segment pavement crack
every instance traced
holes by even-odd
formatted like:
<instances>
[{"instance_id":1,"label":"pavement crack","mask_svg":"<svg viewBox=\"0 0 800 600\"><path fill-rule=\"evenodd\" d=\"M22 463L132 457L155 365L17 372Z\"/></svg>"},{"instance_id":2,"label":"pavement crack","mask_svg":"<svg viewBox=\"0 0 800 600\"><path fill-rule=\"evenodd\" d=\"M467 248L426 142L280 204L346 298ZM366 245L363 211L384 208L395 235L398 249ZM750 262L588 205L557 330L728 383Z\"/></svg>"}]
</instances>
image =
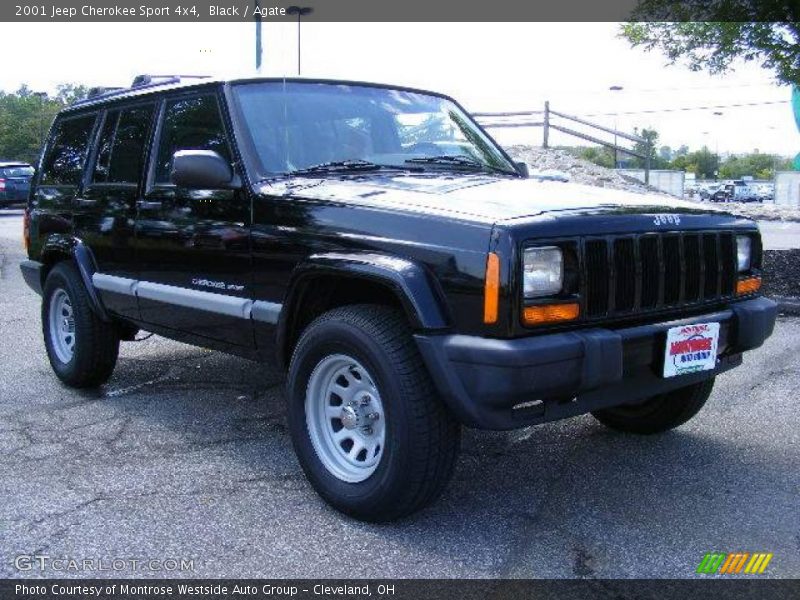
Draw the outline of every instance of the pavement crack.
<instances>
[{"instance_id":1,"label":"pavement crack","mask_svg":"<svg viewBox=\"0 0 800 600\"><path fill-rule=\"evenodd\" d=\"M572 450L566 454L560 466L554 474L546 483L546 491L541 497L541 502L534 510L526 512L522 515L522 526L517 529L516 541L512 545L507 554L508 558L503 561L497 577L502 579L516 576L514 571L526 554L523 549L530 544L530 540L535 540L537 532L542 526L542 514L546 509L555 489L561 480L571 472L571 467L576 461L576 456L584 450L584 446L597 434L589 434L588 438L584 438L581 443L576 444Z\"/></svg>"},{"instance_id":2,"label":"pavement crack","mask_svg":"<svg viewBox=\"0 0 800 600\"><path fill-rule=\"evenodd\" d=\"M99 502L101 502L107 499L106 497L101 495L102 496L95 496L74 506L62 511L48 513L31 521L31 524L35 525L39 525L47 521L61 518L81 511Z\"/></svg>"}]
</instances>

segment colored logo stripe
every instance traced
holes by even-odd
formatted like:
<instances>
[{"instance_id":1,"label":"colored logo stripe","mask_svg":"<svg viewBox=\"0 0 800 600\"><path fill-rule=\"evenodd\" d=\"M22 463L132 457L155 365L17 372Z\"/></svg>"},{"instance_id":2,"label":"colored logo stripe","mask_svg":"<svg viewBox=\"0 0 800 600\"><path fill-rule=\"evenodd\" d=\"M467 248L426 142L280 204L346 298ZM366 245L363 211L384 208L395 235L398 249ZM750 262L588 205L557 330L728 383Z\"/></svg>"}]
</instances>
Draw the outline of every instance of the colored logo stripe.
<instances>
[{"instance_id":1,"label":"colored logo stripe","mask_svg":"<svg viewBox=\"0 0 800 600\"><path fill-rule=\"evenodd\" d=\"M706 553L695 571L698 573L711 574L738 574L742 573L749 574L763 574L773 556L773 553L757 553L738 552L734 553Z\"/></svg>"},{"instance_id":2,"label":"colored logo stripe","mask_svg":"<svg viewBox=\"0 0 800 600\"><path fill-rule=\"evenodd\" d=\"M745 573L763 573L771 559L773 555L772 553L767 554L763 553L758 554L754 554L752 558L745 569Z\"/></svg>"},{"instance_id":3,"label":"colored logo stripe","mask_svg":"<svg viewBox=\"0 0 800 600\"><path fill-rule=\"evenodd\" d=\"M719 553L707 553L696 570L697 573L716 573L726 556L725 554Z\"/></svg>"}]
</instances>

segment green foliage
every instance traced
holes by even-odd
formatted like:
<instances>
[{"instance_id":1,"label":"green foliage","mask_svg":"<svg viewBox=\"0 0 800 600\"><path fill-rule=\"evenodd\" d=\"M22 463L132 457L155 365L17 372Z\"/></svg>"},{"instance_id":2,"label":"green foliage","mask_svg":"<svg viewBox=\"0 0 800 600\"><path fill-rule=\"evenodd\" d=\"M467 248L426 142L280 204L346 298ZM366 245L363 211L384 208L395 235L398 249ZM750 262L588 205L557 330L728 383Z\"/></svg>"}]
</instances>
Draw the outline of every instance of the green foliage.
<instances>
[{"instance_id":1,"label":"green foliage","mask_svg":"<svg viewBox=\"0 0 800 600\"><path fill-rule=\"evenodd\" d=\"M768 179L772 178L775 168L779 170L787 170L790 165L790 161L772 155L755 152L750 154L738 156L732 156L726 159L720 167L719 177L725 179L738 179L749 175L759 179Z\"/></svg>"},{"instance_id":2,"label":"green foliage","mask_svg":"<svg viewBox=\"0 0 800 600\"><path fill-rule=\"evenodd\" d=\"M614 168L614 162L613 151L604 147L587 147L583 148L579 148L575 154L578 157L603 167L610 168Z\"/></svg>"},{"instance_id":3,"label":"green foliage","mask_svg":"<svg viewBox=\"0 0 800 600\"><path fill-rule=\"evenodd\" d=\"M758 152L739 155L731 155L721 162L719 156L705 146L698 150L690 152L688 146L682 144L676 151L667 146L658 147L659 133L653 129L643 128L642 130L634 129L634 133L650 142L650 169L681 170L696 174L698 179L740 179L745 176L752 176L757 179L772 179L775 171L792 170L792 159ZM595 146L589 147L575 146L562 148L574 156L607 168L614 168L613 149ZM619 151L620 161L625 160L625 168L645 168L645 160L627 155L624 151ZM646 142L635 143L633 151L646 156L648 147Z\"/></svg>"},{"instance_id":4,"label":"green foliage","mask_svg":"<svg viewBox=\"0 0 800 600\"><path fill-rule=\"evenodd\" d=\"M683 147L673 154L672 160L667 160L660 154L653 162L651 168L658 169L682 170L691 173L695 173L698 179L740 179L745 176L752 176L756 179L768 180L773 178L775 170L780 171L792 170L792 159L756 152L750 154L732 155L721 162L718 156L706 147L689 153L687 148ZM571 154L607 168L613 168L613 154L609 149L601 147L573 147L567 149ZM643 168L638 159L628 162L629 168Z\"/></svg>"},{"instance_id":5,"label":"green foliage","mask_svg":"<svg viewBox=\"0 0 800 600\"><path fill-rule=\"evenodd\" d=\"M35 164L51 123L60 109L86 95L86 87L72 84L63 84L58 86L55 96L34 92L24 85L15 92L11 93L0 92L0 160L18 160Z\"/></svg>"},{"instance_id":6,"label":"green foliage","mask_svg":"<svg viewBox=\"0 0 800 600\"><path fill-rule=\"evenodd\" d=\"M717 154L713 153L705 146L701 149L678 158L672 163L671 168L682 169L696 174L697 179L712 179L716 178L719 167L719 158Z\"/></svg>"},{"instance_id":7,"label":"green foliage","mask_svg":"<svg viewBox=\"0 0 800 600\"><path fill-rule=\"evenodd\" d=\"M653 129L644 128L640 131L634 128L634 133L647 141L634 143L633 151L646 157L649 153L650 161L650 169L656 169L665 168L668 161L661 159L657 152L659 136L658 132ZM628 164L633 168L645 168L646 164L646 160L638 157L632 157Z\"/></svg>"},{"instance_id":8,"label":"green foliage","mask_svg":"<svg viewBox=\"0 0 800 600\"><path fill-rule=\"evenodd\" d=\"M664 53L672 65L680 61L695 71L706 70L714 75L729 70L735 61L756 62L766 69L773 71L778 81L785 84L800 84L800 4L783 0L729 0L713 2L662 0L640 0L633 17L640 21L622 24L620 36L628 40L633 47L641 47L648 51L657 49Z\"/></svg>"}]
</instances>

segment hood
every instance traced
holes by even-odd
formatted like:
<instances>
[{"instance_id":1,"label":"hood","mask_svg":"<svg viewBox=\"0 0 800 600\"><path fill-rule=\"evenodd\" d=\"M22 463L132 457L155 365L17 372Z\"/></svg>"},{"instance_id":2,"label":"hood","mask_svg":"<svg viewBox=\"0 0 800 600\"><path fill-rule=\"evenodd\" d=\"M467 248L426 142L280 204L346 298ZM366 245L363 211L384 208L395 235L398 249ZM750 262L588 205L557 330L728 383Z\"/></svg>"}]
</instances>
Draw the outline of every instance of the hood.
<instances>
[{"instance_id":1,"label":"hood","mask_svg":"<svg viewBox=\"0 0 800 600\"><path fill-rule=\"evenodd\" d=\"M576 184L530 179L497 177L478 175L444 175L440 173L420 174L376 174L330 177L299 177L262 184L259 190L262 194L287 196L357 206L422 213L490 224L535 216L554 211L575 211L636 213L676 212L702 214L722 212L716 209L658 194L641 194Z\"/></svg>"}]
</instances>

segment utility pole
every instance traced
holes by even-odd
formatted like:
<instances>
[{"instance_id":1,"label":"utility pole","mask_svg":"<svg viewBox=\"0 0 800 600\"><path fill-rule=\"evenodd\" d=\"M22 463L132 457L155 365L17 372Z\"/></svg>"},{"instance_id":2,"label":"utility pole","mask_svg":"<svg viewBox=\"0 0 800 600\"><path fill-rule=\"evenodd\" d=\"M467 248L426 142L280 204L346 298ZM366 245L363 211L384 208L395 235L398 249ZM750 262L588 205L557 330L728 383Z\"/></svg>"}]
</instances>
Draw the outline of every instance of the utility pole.
<instances>
[{"instance_id":1,"label":"utility pole","mask_svg":"<svg viewBox=\"0 0 800 600\"><path fill-rule=\"evenodd\" d=\"M614 149L613 153L614 157L614 169L617 169L618 165L618 141L617 137L618 123L618 105L615 103L614 136ZM615 92L619 92L623 90L623 86L617 85L613 85L609 87L609 91ZM649 169L646 169L646 180L648 177Z\"/></svg>"},{"instance_id":2,"label":"utility pole","mask_svg":"<svg viewBox=\"0 0 800 600\"><path fill-rule=\"evenodd\" d=\"M262 63L262 21L260 11L260 0L255 0L254 4L255 8L254 12L255 16L255 63L256 71L260 72Z\"/></svg>"},{"instance_id":3,"label":"utility pole","mask_svg":"<svg viewBox=\"0 0 800 600\"><path fill-rule=\"evenodd\" d=\"M298 76L301 75L301 17L311 14L314 8L310 7L290 6L285 13L290 14L297 14L297 72Z\"/></svg>"},{"instance_id":4,"label":"utility pole","mask_svg":"<svg viewBox=\"0 0 800 600\"><path fill-rule=\"evenodd\" d=\"M719 173L721 164L721 158L719 152L719 139L718 126L715 129L715 146L716 166L714 175L715 177L715 181L718 181L719 177ZM718 117L723 116L724 113L720 111L715 111L711 114Z\"/></svg>"}]
</instances>

